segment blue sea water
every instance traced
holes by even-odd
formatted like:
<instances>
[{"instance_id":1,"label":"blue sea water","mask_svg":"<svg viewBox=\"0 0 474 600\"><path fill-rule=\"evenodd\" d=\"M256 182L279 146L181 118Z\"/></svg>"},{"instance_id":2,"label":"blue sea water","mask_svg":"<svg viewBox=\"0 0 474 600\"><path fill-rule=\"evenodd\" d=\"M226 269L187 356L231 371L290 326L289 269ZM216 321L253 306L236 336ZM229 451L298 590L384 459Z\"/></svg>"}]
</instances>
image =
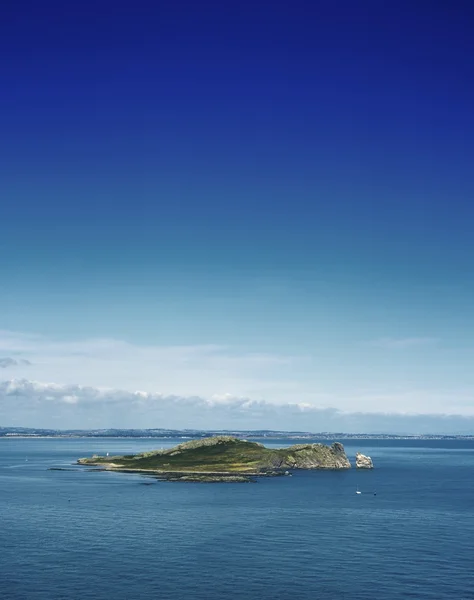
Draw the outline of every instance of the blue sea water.
<instances>
[{"instance_id":1,"label":"blue sea water","mask_svg":"<svg viewBox=\"0 0 474 600\"><path fill-rule=\"evenodd\" d=\"M373 471L295 472L294 477L261 479L257 484L204 484L160 482L132 474L87 471L77 466L73 471L48 471L49 466L69 467L77 458L98 453L124 454L168 446L184 440L70 439L0 439L0 597L5 600L131 600L165 599L220 600L229 596L234 600L273 600L466 599L474 598L472 559L474 555L474 441L402 441L352 440L343 442L351 460L358 450L373 457L376 467ZM288 445L290 440L266 445ZM358 485L363 494L354 494Z\"/></svg>"}]
</instances>

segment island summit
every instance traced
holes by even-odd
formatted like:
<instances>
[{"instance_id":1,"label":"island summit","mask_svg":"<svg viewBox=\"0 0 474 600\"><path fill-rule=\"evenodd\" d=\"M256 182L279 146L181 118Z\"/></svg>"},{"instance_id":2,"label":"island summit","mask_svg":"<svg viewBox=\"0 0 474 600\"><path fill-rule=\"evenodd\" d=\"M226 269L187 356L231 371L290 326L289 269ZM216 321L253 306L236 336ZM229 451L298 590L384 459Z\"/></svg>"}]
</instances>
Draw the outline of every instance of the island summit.
<instances>
[{"instance_id":1,"label":"island summit","mask_svg":"<svg viewBox=\"0 0 474 600\"><path fill-rule=\"evenodd\" d=\"M171 481L222 482L245 482L254 481L254 477L284 475L289 475L289 469L322 469L329 470L350 469L351 465L345 453L343 445L337 442L329 446L321 444L299 444L284 448L267 448L258 442L248 441L229 436L216 436L198 440L194 440L180 444L170 449L158 450L132 455L83 458L78 460L78 464L97 466L106 470L140 473Z\"/></svg>"}]
</instances>

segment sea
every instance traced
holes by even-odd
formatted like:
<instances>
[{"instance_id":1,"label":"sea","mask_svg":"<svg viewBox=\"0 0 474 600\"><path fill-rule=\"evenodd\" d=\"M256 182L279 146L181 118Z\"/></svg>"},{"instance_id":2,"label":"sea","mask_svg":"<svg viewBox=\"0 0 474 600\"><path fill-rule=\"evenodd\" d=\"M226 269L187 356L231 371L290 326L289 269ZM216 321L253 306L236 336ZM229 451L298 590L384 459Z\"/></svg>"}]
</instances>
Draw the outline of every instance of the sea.
<instances>
[{"instance_id":1,"label":"sea","mask_svg":"<svg viewBox=\"0 0 474 600\"><path fill-rule=\"evenodd\" d=\"M0 597L4 600L224 600L397 600L401 599L466 600L474 598L474 442L462 440L341 440L352 463L357 450L372 457L375 467L373 471L295 471L292 477L262 478L256 483L172 483L134 474L91 471L75 465L77 458L99 454L127 454L172 446L184 439L28 439L0 438ZM260 440L268 446L287 446L299 440ZM69 470L49 470L52 466Z\"/></svg>"}]
</instances>

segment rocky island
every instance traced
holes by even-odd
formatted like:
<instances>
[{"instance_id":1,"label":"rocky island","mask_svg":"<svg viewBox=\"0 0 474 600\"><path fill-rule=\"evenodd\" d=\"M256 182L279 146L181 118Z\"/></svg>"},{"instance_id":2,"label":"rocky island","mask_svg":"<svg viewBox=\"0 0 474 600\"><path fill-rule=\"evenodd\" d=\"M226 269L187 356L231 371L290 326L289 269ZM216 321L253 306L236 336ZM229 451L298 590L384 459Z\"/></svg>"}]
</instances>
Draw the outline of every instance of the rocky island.
<instances>
[{"instance_id":1,"label":"rocky island","mask_svg":"<svg viewBox=\"0 0 474 600\"><path fill-rule=\"evenodd\" d=\"M351 465L345 453L343 445L337 442L330 446L322 444L299 444L284 448L268 448L257 442L252 442L229 436L216 436L182 443L170 449L152 451L134 455L80 458L77 464L101 467L105 470L140 473L171 481L224 482L251 482L256 477L290 474L288 469L350 469Z\"/></svg>"},{"instance_id":2,"label":"rocky island","mask_svg":"<svg viewBox=\"0 0 474 600\"><path fill-rule=\"evenodd\" d=\"M356 468L359 469L373 469L373 462L371 458L372 457L366 456L364 455L358 452L357 454L356 452Z\"/></svg>"}]
</instances>

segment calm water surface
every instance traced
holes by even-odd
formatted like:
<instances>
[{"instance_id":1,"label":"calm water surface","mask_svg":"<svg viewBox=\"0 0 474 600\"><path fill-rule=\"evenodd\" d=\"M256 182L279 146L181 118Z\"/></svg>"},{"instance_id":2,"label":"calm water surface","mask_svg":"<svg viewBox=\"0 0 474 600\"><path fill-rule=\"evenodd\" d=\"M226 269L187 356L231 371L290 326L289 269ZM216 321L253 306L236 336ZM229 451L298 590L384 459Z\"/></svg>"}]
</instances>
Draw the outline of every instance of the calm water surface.
<instances>
[{"instance_id":1,"label":"calm water surface","mask_svg":"<svg viewBox=\"0 0 474 600\"><path fill-rule=\"evenodd\" d=\"M47 471L52 466L68 467L79 457L100 453L124 454L168 446L184 440L66 439L0 439L0 595L2 599L49 600L129 600L168 599L219 600L228 596L234 599L287 600L449 599L466 600L474 598L472 559L474 552L474 443L465 441L344 441L348 456L352 461L357 449L372 456L376 466L375 471L319 472L295 472L294 477L264 479L255 484L194 484L159 482L136 475L86 471L78 467L73 471ZM363 493L355 495L357 485Z\"/></svg>"}]
</instances>

